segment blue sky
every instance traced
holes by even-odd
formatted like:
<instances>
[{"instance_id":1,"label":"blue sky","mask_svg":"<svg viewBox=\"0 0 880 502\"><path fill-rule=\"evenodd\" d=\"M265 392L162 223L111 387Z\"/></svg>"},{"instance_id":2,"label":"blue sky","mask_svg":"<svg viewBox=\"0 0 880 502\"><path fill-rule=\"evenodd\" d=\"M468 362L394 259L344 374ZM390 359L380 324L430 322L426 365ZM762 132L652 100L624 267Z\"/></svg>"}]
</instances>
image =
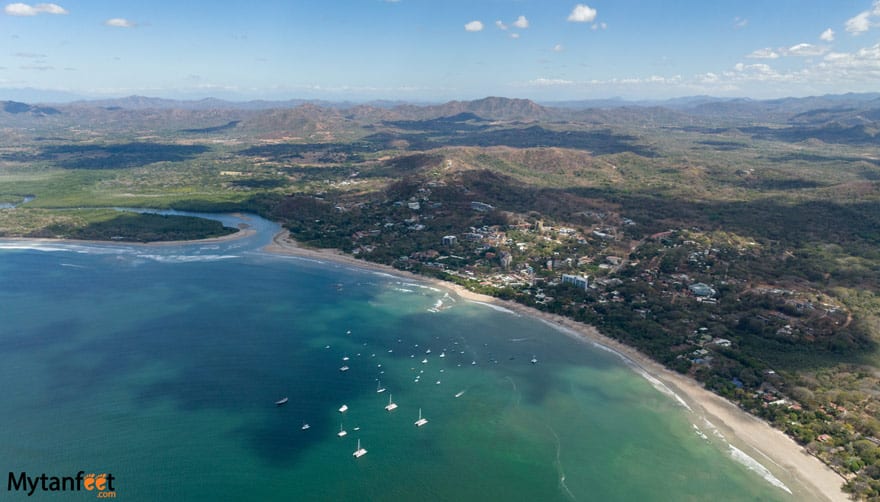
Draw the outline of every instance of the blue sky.
<instances>
[{"instance_id":1,"label":"blue sky","mask_svg":"<svg viewBox=\"0 0 880 502\"><path fill-rule=\"evenodd\" d=\"M880 91L880 0L589 0L585 2L549 0L508 0L182 1L58 0L54 3L0 2L0 100L4 89L29 88L69 92L90 97L138 95L178 98L276 99L299 98L437 101L495 96L522 97L544 101L605 98L652 99L704 94L764 98L850 92Z\"/></svg>"}]
</instances>

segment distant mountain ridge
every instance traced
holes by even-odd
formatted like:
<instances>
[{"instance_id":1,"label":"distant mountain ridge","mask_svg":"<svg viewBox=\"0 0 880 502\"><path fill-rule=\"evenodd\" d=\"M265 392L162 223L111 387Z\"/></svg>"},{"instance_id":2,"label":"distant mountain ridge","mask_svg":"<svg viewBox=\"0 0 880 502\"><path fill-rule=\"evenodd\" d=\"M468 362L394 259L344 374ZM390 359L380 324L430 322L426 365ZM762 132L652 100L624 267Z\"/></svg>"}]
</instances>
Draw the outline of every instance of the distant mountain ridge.
<instances>
[{"instance_id":1,"label":"distant mountain ridge","mask_svg":"<svg viewBox=\"0 0 880 502\"><path fill-rule=\"evenodd\" d=\"M334 103L308 100L233 102L210 98L193 101L183 101L137 96L109 100L79 101L66 105L51 106L0 100L0 125L27 127L52 124L66 128L73 124L127 130L140 128L178 131L183 134L211 134L229 131L250 132L268 138L307 138L311 141L332 141L362 135L365 129L387 128L385 132L427 128L437 131L463 130L498 126L500 122L514 127L551 123L575 123L600 127L611 125L630 127L681 127L704 128L707 133L733 128L756 137L772 137L790 142L812 139L835 143L869 144L880 139L880 93L863 93L768 100L730 99L698 96L655 103L608 100L558 103L543 105L527 99L490 97L469 101L451 101L441 104L420 105L385 102L374 104Z\"/></svg>"},{"instance_id":2,"label":"distant mountain ridge","mask_svg":"<svg viewBox=\"0 0 880 502\"><path fill-rule=\"evenodd\" d=\"M0 106L3 112L14 114L28 114L38 116L54 115L62 112L52 107L32 105L25 103L14 101L0 101Z\"/></svg>"}]
</instances>

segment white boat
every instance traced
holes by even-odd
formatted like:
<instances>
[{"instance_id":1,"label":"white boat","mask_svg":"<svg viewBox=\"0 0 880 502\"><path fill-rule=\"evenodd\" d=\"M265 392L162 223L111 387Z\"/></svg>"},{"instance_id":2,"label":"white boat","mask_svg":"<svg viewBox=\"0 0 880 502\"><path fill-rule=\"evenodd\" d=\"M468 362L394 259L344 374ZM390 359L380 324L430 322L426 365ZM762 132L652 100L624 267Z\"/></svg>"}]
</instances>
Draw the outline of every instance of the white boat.
<instances>
[{"instance_id":1,"label":"white boat","mask_svg":"<svg viewBox=\"0 0 880 502\"><path fill-rule=\"evenodd\" d=\"M392 396L393 395L389 394L389 402L385 407L386 411L391 411L397 408L398 406L397 404L392 401Z\"/></svg>"},{"instance_id":2,"label":"white boat","mask_svg":"<svg viewBox=\"0 0 880 502\"><path fill-rule=\"evenodd\" d=\"M419 408L419 416L418 420L413 423L418 427L420 427L428 423L428 420L422 417L421 408Z\"/></svg>"},{"instance_id":3,"label":"white boat","mask_svg":"<svg viewBox=\"0 0 880 502\"><path fill-rule=\"evenodd\" d=\"M386 390L385 388L381 386L381 382L379 381L377 381L377 388L376 392L379 393L385 392Z\"/></svg>"},{"instance_id":4,"label":"white boat","mask_svg":"<svg viewBox=\"0 0 880 502\"><path fill-rule=\"evenodd\" d=\"M281 399L276 401L275 403L278 407L279 406L286 404L289 400L289 397L285 397Z\"/></svg>"},{"instance_id":5,"label":"white boat","mask_svg":"<svg viewBox=\"0 0 880 502\"><path fill-rule=\"evenodd\" d=\"M443 352L438 356L441 358L445 358L445 352Z\"/></svg>"},{"instance_id":6,"label":"white boat","mask_svg":"<svg viewBox=\"0 0 880 502\"><path fill-rule=\"evenodd\" d=\"M350 358L348 356L344 356L342 359L342 361L349 361Z\"/></svg>"},{"instance_id":7,"label":"white boat","mask_svg":"<svg viewBox=\"0 0 880 502\"><path fill-rule=\"evenodd\" d=\"M353 430L355 431L359 431L361 428L359 426L355 426Z\"/></svg>"},{"instance_id":8,"label":"white boat","mask_svg":"<svg viewBox=\"0 0 880 502\"><path fill-rule=\"evenodd\" d=\"M341 413L343 413L347 411L348 410L348 406L345 404L343 404L339 409L338 411Z\"/></svg>"},{"instance_id":9,"label":"white boat","mask_svg":"<svg viewBox=\"0 0 880 502\"><path fill-rule=\"evenodd\" d=\"M421 361L424 365L425 364L429 361L426 358Z\"/></svg>"},{"instance_id":10,"label":"white boat","mask_svg":"<svg viewBox=\"0 0 880 502\"><path fill-rule=\"evenodd\" d=\"M461 397L465 392L465 390L462 390L455 394L454 397L457 398Z\"/></svg>"},{"instance_id":11,"label":"white boat","mask_svg":"<svg viewBox=\"0 0 880 502\"><path fill-rule=\"evenodd\" d=\"M533 355L532 359L529 361L533 364L536 364L538 362L537 358Z\"/></svg>"},{"instance_id":12,"label":"white boat","mask_svg":"<svg viewBox=\"0 0 880 502\"><path fill-rule=\"evenodd\" d=\"M359 438L358 440L357 449L353 452L353 456L357 458L361 457L367 453L367 450L361 447Z\"/></svg>"},{"instance_id":13,"label":"white boat","mask_svg":"<svg viewBox=\"0 0 880 502\"><path fill-rule=\"evenodd\" d=\"M306 423L303 423L301 430L308 430L310 427L310 425Z\"/></svg>"},{"instance_id":14,"label":"white boat","mask_svg":"<svg viewBox=\"0 0 880 502\"><path fill-rule=\"evenodd\" d=\"M339 368L340 372L345 372L349 370L350 369L349 366L343 366Z\"/></svg>"},{"instance_id":15,"label":"white boat","mask_svg":"<svg viewBox=\"0 0 880 502\"><path fill-rule=\"evenodd\" d=\"M340 430L337 434L338 437L343 437L347 435L347 431L344 430L342 424L340 424Z\"/></svg>"}]
</instances>

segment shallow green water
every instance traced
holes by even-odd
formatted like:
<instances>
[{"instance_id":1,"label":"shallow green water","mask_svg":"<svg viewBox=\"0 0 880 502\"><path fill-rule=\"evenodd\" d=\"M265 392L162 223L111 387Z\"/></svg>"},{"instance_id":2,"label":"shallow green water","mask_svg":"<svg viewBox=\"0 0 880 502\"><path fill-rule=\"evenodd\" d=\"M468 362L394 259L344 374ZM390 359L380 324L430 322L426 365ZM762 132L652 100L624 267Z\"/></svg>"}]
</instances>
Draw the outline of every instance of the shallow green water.
<instances>
[{"instance_id":1,"label":"shallow green water","mask_svg":"<svg viewBox=\"0 0 880 502\"><path fill-rule=\"evenodd\" d=\"M700 438L691 424L696 419L609 353L578 342L537 321L449 298L445 292L380 274L259 253L256 242L168 248L56 245L57 251L0 248L0 382L0 471L74 475L77 471L113 473L118 499L269 500L782 500L794 498L733 460L722 442ZM352 457L358 438L369 453L358 460ZM430 423L415 428L419 407ZM385 412L390 393L400 408ZM274 401L286 395L290 402L276 407ZM12 493L10 499L27 499L24 493ZM387 390L377 394L377 378ZM341 424L349 435L336 437Z\"/></svg>"}]
</instances>

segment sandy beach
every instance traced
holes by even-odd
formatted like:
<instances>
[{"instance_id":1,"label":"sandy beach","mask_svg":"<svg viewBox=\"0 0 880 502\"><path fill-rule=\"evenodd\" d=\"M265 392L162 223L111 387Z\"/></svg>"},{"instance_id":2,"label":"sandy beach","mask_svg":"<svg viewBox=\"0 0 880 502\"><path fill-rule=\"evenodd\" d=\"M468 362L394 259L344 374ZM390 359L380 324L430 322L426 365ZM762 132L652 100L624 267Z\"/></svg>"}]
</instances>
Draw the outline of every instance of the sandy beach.
<instances>
[{"instance_id":1,"label":"sandy beach","mask_svg":"<svg viewBox=\"0 0 880 502\"><path fill-rule=\"evenodd\" d=\"M657 380L683 400L695 415L694 423L708 421L732 443L746 446L757 453L756 460L765 465L771 465L784 471L820 499L835 501L849 500L841 489L844 479L782 432L762 420L747 413L729 401L711 392L694 380L669 370L637 350L603 335L596 328L556 315L547 313L513 302L471 292L461 286L358 259L337 250L321 250L304 248L291 238L286 230L275 235L272 243L263 249L267 252L335 262L364 269L379 271L401 277L431 284L452 291L465 300L498 305L521 315L538 318L587 343L598 344L617 353L629 364Z\"/></svg>"}]
</instances>

